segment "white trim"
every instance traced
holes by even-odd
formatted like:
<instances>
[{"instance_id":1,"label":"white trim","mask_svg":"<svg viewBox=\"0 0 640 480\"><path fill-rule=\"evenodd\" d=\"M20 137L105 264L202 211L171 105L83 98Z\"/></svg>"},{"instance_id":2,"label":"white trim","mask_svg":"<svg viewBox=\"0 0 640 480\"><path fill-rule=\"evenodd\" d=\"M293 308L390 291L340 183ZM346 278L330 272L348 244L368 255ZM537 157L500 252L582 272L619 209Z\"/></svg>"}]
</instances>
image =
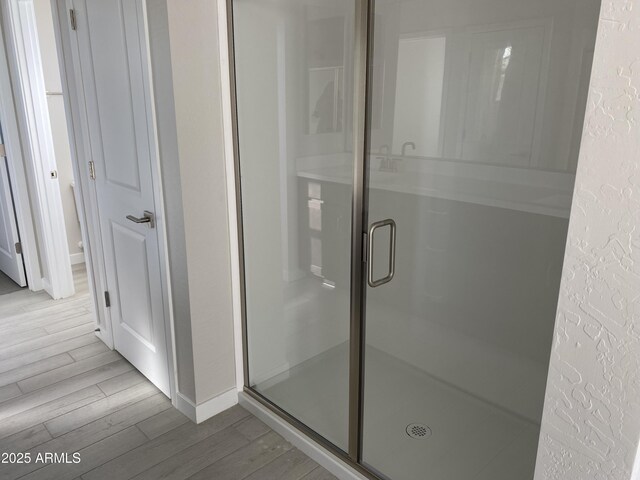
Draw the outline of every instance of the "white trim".
<instances>
[{"instance_id":1,"label":"white trim","mask_svg":"<svg viewBox=\"0 0 640 480\"><path fill-rule=\"evenodd\" d=\"M34 200L32 207L39 226L41 263L46 266L46 281L43 285L48 293L55 299L68 297L74 294L75 290L71 268L62 204L58 179L50 177L50 172L55 171L56 167L52 135L39 47L33 0L11 0L5 3L5 25L8 35L5 39L16 86L15 95L24 143L25 162L31 173L27 178L30 184Z\"/></svg>"},{"instance_id":2,"label":"white trim","mask_svg":"<svg viewBox=\"0 0 640 480\"><path fill-rule=\"evenodd\" d=\"M99 330L96 334L109 348L114 349L113 334L111 330L110 313L104 302L104 296L100 293L107 290L98 218L95 184L89 178L88 163L79 159L91 158L84 141L83 133L86 123L82 121L80 104L77 96L70 95L76 88L77 80L73 66L72 53L73 46L67 22L68 4L66 0L51 0L62 87L69 138L71 159L79 201L76 205L78 206L88 279L97 325Z\"/></svg>"},{"instance_id":3,"label":"white trim","mask_svg":"<svg viewBox=\"0 0 640 480\"><path fill-rule=\"evenodd\" d=\"M630 479L631 480L640 480L640 445L639 445L636 451L632 473Z\"/></svg>"},{"instance_id":4,"label":"white trim","mask_svg":"<svg viewBox=\"0 0 640 480\"><path fill-rule=\"evenodd\" d=\"M233 149L233 128L231 98L231 89L228 42L227 15L226 0L218 0L218 26L220 51L219 52L221 75L221 90L226 177L228 195L227 199L228 211L231 270L232 304L234 327L234 339L236 378L236 385L238 392L242 391L245 382L244 373L244 363L242 333L242 320L240 274L240 258L238 232L238 220L236 206L236 200L238 192L236 192L234 150Z\"/></svg>"},{"instance_id":5,"label":"white trim","mask_svg":"<svg viewBox=\"0 0 640 480\"><path fill-rule=\"evenodd\" d=\"M70 254L70 261L71 265L75 265L85 263L85 257L83 252L78 252L80 253Z\"/></svg>"},{"instance_id":6,"label":"white trim","mask_svg":"<svg viewBox=\"0 0 640 480\"><path fill-rule=\"evenodd\" d=\"M238 403L238 391L234 388L229 390L200 404L196 405L190 400L179 392L176 393L176 400L175 407L182 413L195 423L201 423L214 416L230 408Z\"/></svg>"},{"instance_id":7,"label":"white trim","mask_svg":"<svg viewBox=\"0 0 640 480\"><path fill-rule=\"evenodd\" d=\"M314 441L291 425L280 417L268 410L244 392L238 393L238 403L247 410L292 444L335 476L342 480L368 480L364 476L319 444Z\"/></svg>"},{"instance_id":8,"label":"white trim","mask_svg":"<svg viewBox=\"0 0 640 480\"><path fill-rule=\"evenodd\" d=\"M150 148L153 185L154 204L158 244L161 284L165 330L165 336L170 395L173 405L178 401L177 382L177 364L174 321L168 245L168 233L166 223L166 216L162 183L162 174L155 97L153 71L151 61L151 51L147 5L145 1L140 1L137 6L142 9L141 14L146 56L146 62L143 66L148 84L146 100L149 129L149 137L153 139Z\"/></svg>"},{"instance_id":9,"label":"white trim","mask_svg":"<svg viewBox=\"0 0 640 480\"><path fill-rule=\"evenodd\" d=\"M28 188L16 111L13 101L13 93L7 56L4 48L0 48L0 121L2 125L9 172L12 182L14 204L22 248L26 275L29 289L33 291L43 290L42 277L39 262L39 258ZM3 27L0 23L0 38L4 38Z\"/></svg>"}]
</instances>

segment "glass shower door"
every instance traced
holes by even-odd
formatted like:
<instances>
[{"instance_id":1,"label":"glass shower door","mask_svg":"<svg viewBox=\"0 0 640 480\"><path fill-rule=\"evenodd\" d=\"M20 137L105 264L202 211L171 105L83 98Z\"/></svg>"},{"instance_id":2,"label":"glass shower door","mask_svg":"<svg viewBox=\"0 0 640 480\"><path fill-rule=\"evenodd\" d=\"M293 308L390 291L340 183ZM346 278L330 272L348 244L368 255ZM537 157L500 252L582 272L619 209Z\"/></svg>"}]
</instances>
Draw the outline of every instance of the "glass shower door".
<instances>
[{"instance_id":1,"label":"glass shower door","mask_svg":"<svg viewBox=\"0 0 640 480\"><path fill-rule=\"evenodd\" d=\"M351 233L354 162L352 141L353 121L352 97L355 0L232 0L233 11L240 180L243 233L246 339L249 387L277 407L307 426L343 451L347 450L348 424Z\"/></svg>"},{"instance_id":2,"label":"glass shower door","mask_svg":"<svg viewBox=\"0 0 640 480\"><path fill-rule=\"evenodd\" d=\"M364 367L362 462L382 477L397 480L520 480L533 478L539 432L572 193L600 2L573 0L570 5L538 0L453 2L449 0L376 0L370 73L371 83L368 171L368 241Z\"/></svg>"}]
</instances>

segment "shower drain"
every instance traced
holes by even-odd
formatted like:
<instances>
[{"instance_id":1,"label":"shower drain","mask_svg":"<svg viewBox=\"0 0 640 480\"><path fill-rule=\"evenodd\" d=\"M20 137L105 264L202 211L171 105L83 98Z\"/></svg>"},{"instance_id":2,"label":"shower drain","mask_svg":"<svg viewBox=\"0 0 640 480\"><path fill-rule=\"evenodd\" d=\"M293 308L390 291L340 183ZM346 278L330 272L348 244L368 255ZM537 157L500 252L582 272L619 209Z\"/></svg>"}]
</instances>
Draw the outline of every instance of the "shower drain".
<instances>
[{"instance_id":1,"label":"shower drain","mask_svg":"<svg viewBox=\"0 0 640 480\"><path fill-rule=\"evenodd\" d=\"M407 435L412 438L417 439L428 439L432 434L432 430L427 426L423 424L413 423L407 425L406 430Z\"/></svg>"}]
</instances>

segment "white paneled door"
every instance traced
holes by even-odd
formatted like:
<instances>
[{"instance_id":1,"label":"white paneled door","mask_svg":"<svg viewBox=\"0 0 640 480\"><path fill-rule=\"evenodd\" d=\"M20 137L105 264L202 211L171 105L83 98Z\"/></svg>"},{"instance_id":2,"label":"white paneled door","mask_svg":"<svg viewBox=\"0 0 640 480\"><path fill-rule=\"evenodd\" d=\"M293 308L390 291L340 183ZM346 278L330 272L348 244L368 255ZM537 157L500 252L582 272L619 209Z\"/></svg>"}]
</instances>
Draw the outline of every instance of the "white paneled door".
<instances>
[{"instance_id":1,"label":"white paneled door","mask_svg":"<svg viewBox=\"0 0 640 480\"><path fill-rule=\"evenodd\" d=\"M7 160L4 154L4 148L2 134L0 129L0 270L22 287L26 286L26 279L22 256L20 249L16 247L19 242L19 237L14 208L10 180L7 165Z\"/></svg>"},{"instance_id":2,"label":"white paneled door","mask_svg":"<svg viewBox=\"0 0 640 480\"><path fill-rule=\"evenodd\" d=\"M83 109L86 114L85 137L88 141L88 155L96 187L100 225L108 290L108 298L115 348L168 396L170 388L160 261L158 230L155 223L156 199L154 195L152 162L156 161L155 134L151 105L151 92L143 5L141 0L73 0L68 2L76 17L70 23L75 50L74 61L79 87L83 92Z\"/></svg>"}]
</instances>

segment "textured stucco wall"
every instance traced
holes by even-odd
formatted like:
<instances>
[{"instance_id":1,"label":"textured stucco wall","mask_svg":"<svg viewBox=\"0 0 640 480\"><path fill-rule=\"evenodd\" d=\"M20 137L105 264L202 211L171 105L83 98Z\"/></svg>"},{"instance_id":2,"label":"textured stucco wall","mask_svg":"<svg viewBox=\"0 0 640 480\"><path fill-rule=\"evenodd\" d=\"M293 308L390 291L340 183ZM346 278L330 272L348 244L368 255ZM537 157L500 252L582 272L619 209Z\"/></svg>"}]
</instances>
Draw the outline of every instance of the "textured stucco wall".
<instances>
[{"instance_id":1,"label":"textured stucco wall","mask_svg":"<svg viewBox=\"0 0 640 480\"><path fill-rule=\"evenodd\" d=\"M602 7L584 135L579 162L549 375L535 479L590 480L630 479L640 434L640 1L624 0L604 0Z\"/></svg>"}]
</instances>

